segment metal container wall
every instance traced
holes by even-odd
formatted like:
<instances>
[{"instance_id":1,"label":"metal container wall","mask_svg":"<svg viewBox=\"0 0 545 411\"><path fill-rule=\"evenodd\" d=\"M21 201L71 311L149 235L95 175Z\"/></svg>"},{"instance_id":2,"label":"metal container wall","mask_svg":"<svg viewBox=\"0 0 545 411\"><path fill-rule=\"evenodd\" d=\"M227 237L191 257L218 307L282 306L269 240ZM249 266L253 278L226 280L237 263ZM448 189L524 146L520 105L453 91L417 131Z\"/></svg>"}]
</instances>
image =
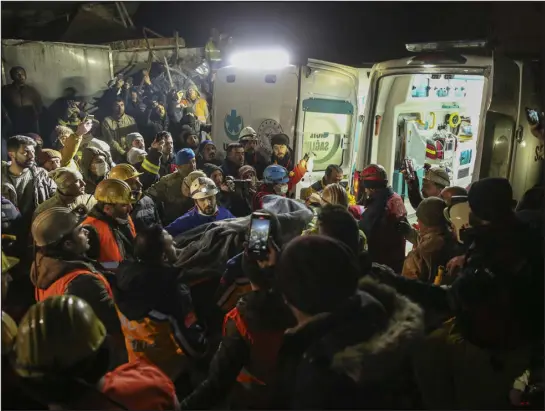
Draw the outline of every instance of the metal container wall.
<instances>
[{"instance_id":1,"label":"metal container wall","mask_svg":"<svg viewBox=\"0 0 545 411\"><path fill-rule=\"evenodd\" d=\"M111 52L109 46L90 45L14 40L2 40L2 84L12 83L8 71L15 66L22 66L26 71L28 84L34 86L42 96L44 106L49 107L54 101L63 96L65 88L73 87L76 91L77 95L82 97L89 103L93 104L93 97L100 97L107 88L108 82L113 76L113 71L111 63Z\"/></svg>"}]
</instances>

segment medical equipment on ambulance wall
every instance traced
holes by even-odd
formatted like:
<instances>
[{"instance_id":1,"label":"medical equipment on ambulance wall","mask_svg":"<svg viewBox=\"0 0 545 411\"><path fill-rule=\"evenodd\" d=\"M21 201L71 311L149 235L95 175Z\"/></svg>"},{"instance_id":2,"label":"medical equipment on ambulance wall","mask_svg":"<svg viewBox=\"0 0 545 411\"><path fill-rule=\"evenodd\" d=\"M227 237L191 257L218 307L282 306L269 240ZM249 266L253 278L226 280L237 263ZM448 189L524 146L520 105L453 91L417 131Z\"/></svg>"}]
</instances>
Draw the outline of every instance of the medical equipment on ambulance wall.
<instances>
[{"instance_id":1,"label":"medical equipment on ambulance wall","mask_svg":"<svg viewBox=\"0 0 545 411\"><path fill-rule=\"evenodd\" d=\"M472 149L468 149L461 152L459 158L459 165L462 166L471 164L473 150Z\"/></svg>"},{"instance_id":2,"label":"medical equipment on ambulance wall","mask_svg":"<svg viewBox=\"0 0 545 411\"><path fill-rule=\"evenodd\" d=\"M471 117L466 117L462 116L461 118L460 131L459 138L462 142L463 141L469 140L473 138L473 130L471 121Z\"/></svg>"},{"instance_id":3,"label":"medical equipment on ambulance wall","mask_svg":"<svg viewBox=\"0 0 545 411\"><path fill-rule=\"evenodd\" d=\"M458 144L457 136L446 129L446 126L439 126L439 128L431 138L426 141L426 147L425 151L427 160L435 165L442 166L449 169L453 169L454 161Z\"/></svg>"},{"instance_id":4,"label":"medical equipment on ambulance wall","mask_svg":"<svg viewBox=\"0 0 545 411\"><path fill-rule=\"evenodd\" d=\"M430 80L430 85L436 96L440 98L444 98L449 96L451 88L450 88L448 79L443 78L442 79L440 75L437 79L432 76L432 80Z\"/></svg>"},{"instance_id":5,"label":"medical equipment on ambulance wall","mask_svg":"<svg viewBox=\"0 0 545 411\"><path fill-rule=\"evenodd\" d=\"M425 117L425 121L424 121L420 119L416 120L420 130L427 130L434 129L436 125L436 114L433 112L429 112Z\"/></svg>"},{"instance_id":6,"label":"medical equipment on ambulance wall","mask_svg":"<svg viewBox=\"0 0 545 411\"><path fill-rule=\"evenodd\" d=\"M429 85L429 79L427 75L415 75L412 86L411 97L414 98L419 98L428 97L430 88Z\"/></svg>"},{"instance_id":7,"label":"medical equipment on ambulance wall","mask_svg":"<svg viewBox=\"0 0 545 411\"><path fill-rule=\"evenodd\" d=\"M404 132L405 140L403 157L401 159L403 162L407 157L412 161L413 165L417 168L425 163L426 157L426 139L425 134L432 133L425 130L420 130L418 126L418 120L409 120L405 122L405 128Z\"/></svg>"},{"instance_id":8,"label":"medical equipment on ambulance wall","mask_svg":"<svg viewBox=\"0 0 545 411\"><path fill-rule=\"evenodd\" d=\"M459 126L460 126L462 120L460 115L456 112L448 114L445 116L445 120L451 128L451 129L455 129Z\"/></svg>"}]
</instances>

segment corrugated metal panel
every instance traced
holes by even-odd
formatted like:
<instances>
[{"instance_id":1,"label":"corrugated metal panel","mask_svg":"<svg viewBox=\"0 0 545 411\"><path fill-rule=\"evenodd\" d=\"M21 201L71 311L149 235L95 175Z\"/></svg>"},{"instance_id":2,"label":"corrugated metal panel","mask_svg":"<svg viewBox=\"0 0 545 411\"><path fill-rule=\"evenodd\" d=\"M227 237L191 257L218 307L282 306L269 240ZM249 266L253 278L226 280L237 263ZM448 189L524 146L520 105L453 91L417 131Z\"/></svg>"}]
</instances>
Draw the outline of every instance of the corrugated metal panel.
<instances>
[{"instance_id":1,"label":"corrugated metal panel","mask_svg":"<svg viewBox=\"0 0 545 411\"><path fill-rule=\"evenodd\" d=\"M15 66L23 66L27 73L27 82L39 91L46 107L50 106L54 101L62 96L65 89L72 87L77 90L77 95L85 98L88 102L93 103L93 97L100 97L106 89L108 82L112 77L110 61L110 48L106 46L43 42L35 42L16 40L2 40L2 63L6 81L11 82L9 78L9 70Z\"/></svg>"}]
</instances>

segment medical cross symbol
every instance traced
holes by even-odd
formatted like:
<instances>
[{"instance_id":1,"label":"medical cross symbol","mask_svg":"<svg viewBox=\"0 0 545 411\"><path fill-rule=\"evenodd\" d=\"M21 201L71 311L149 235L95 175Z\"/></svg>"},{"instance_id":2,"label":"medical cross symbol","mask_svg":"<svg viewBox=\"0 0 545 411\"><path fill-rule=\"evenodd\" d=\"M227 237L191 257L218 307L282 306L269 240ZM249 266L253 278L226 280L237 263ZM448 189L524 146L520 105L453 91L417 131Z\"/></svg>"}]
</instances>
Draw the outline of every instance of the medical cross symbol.
<instances>
[{"instance_id":1,"label":"medical cross symbol","mask_svg":"<svg viewBox=\"0 0 545 411\"><path fill-rule=\"evenodd\" d=\"M237 140L240 133L243 127L243 120L241 116L237 116L237 112L234 108L230 113L226 115L224 123L224 128L227 136L232 140Z\"/></svg>"}]
</instances>

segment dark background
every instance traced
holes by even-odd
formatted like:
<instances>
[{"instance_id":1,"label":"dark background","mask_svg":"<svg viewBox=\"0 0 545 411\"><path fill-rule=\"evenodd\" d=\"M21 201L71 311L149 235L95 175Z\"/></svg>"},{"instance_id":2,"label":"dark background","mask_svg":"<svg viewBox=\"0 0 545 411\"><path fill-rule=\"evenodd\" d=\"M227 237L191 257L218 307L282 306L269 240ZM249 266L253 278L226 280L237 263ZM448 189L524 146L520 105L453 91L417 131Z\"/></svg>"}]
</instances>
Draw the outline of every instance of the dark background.
<instances>
[{"instance_id":1,"label":"dark background","mask_svg":"<svg viewBox=\"0 0 545 411\"><path fill-rule=\"evenodd\" d=\"M60 41L96 44L131 38L143 38L142 27L147 27L166 37L172 37L175 29L186 42L186 47L203 47L209 37L210 29L215 27L234 36L237 47L279 45L289 50L292 56L304 58L309 57L356 65L406 56L405 43L420 41L475 39L485 38L495 41L507 54L540 57L544 51L545 12L542 2L266 2L180 2L125 2L137 29L130 31L116 23L117 27L92 21L87 27L74 17L87 2L2 2L2 37L32 40ZM103 2L105 6L110 8L112 16L116 17L116 9L113 2Z\"/></svg>"}]
</instances>

